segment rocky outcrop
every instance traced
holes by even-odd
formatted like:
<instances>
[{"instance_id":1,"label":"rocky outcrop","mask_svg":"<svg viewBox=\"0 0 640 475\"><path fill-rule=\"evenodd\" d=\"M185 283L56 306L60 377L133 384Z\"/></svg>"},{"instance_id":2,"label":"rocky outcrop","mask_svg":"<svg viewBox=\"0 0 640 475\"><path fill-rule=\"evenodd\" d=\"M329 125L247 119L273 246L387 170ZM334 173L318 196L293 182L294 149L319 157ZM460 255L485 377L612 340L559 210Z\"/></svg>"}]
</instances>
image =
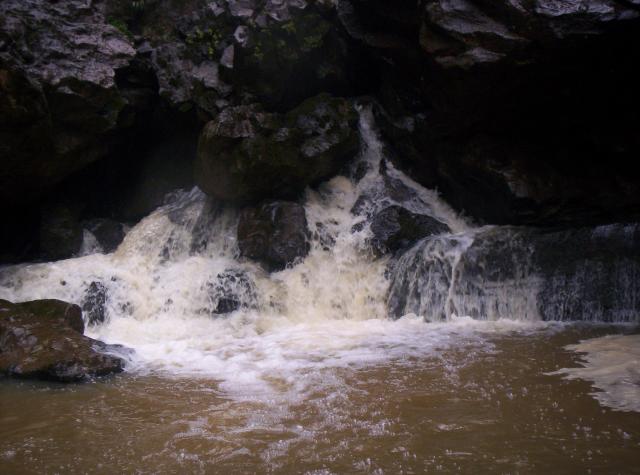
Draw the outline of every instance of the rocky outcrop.
<instances>
[{"instance_id":1,"label":"rocky outcrop","mask_svg":"<svg viewBox=\"0 0 640 475\"><path fill-rule=\"evenodd\" d=\"M241 212L237 230L238 246L242 255L262 263L271 271L281 270L306 256L310 250L308 225L304 208L300 204L289 202L277 201L262 205L258 207L246 208Z\"/></svg>"},{"instance_id":2,"label":"rocky outcrop","mask_svg":"<svg viewBox=\"0 0 640 475\"><path fill-rule=\"evenodd\" d=\"M430 188L437 188L449 203L482 223L579 224L634 218L640 208L640 195L636 192L639 176L630 165L640 150L640 143L632 130L640 125L636 112L640 104L636 67L640 54L626 46L637 41L640 10L634 2L605 1L507 1L487 2L479 0L400 2L345 0L337 2L341 20L348 32L369 50L376 79L370 86L386 112L380 114L381 132L390 143L398 161L416 180Z\"/></svg>"},{"instance_id":3,"label":"rocky outcrop","mask_svg":"<svg viewBox=\"0 0 640 475\"><path fill-rule=\"evenodd\" d=\"M611 322L637 322L640 314L640 224L617 224L592 228L551 231L522 227L490 227L479 230L475 235L458 235L427 238L402 256L392 271L392 283L388 303L391 316L398 317L411 312L433 321L444 320L453 314L484 319L513 318L533 320L539 319L563 321L580 320Z\"/></svg>"},{"instance_id":4,"label":"rocky outcrop","mask_svg":"<svg viewBox=\"0 0 640 475\"><path fill-rule=\"evenodd\" d=\"M0 159L3 165L0 175L0 201L10 199L15 203L33 200L69 174L106 155L110 135L120 126L121 112L127 102L116 86L116 72L128 65L136 53L124 35L106 22L99 8L84 1L49 2L44 0L6 1L0 3Z\"/></svg>"},{"instance_id":5,"label":"rocky outcrop","mask_svg":"<svg viewBox=\"0 0 640 475\"><path fill-rule=\"evenodd\" d=\"M215 198L238 203L257 201L266 198L294 198L308 186L335 175L345 163L357 153L359 145L357 130L357 115L348 100L321 95L310 99L285 114L267 113L258 105L240 106L224 110L217 118L206 125L200 138L196 166L196 182L201 189Z\"/></svg>"},{"instance_id":6,"label":"rocky outcrop","mask_svg":"<svg viewBox=\"0 0 640 475\"><path fill-rule=\"evenodd\" d=\"M56 300L41 300L16 304L0 299L0 373L13 377L45 379L66 382L80 381L122 371L125 362L120 358L106 353L113 349L103 343L83 335L84 325L80 308L75 305Z\"/></svg>"},{"instance_id":7,"label":"rocky outcrop","mask_svg":"<svg viewBox=\"0 0 640 475\"><path fill-rule=\"evenodd\" d=\"M372 235L370 242L375 254L380 256L391 252L395 252L409 247L420 239L430 236L450 232L447 225L427 215L414 213L400 206L389 206L376 214L371 221L370 228Z\"/></svg>"}]
</instances>

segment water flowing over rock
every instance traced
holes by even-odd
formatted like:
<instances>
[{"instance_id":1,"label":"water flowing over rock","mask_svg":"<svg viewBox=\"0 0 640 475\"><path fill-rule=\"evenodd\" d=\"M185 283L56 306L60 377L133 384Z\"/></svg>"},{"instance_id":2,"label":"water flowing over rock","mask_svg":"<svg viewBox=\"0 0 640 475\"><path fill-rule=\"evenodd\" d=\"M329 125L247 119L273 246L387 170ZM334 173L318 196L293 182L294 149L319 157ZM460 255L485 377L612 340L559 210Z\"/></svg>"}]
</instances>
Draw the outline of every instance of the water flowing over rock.
<instances>
[{"instance_id":1,"label":"water flowing over rock","mask_svg":"<svg viewBox=\"0 0 640 475\"><path fill-rule=\"evenodd\" d=\"M82 304L82 308L84 319L89 325L93 325L103 323L106 317L107 289L103 283L93 281L89 286L85 294Z\"/></svg>"},{"instance_id":2,"label":"water flowing over rock","mask_svg":"<svg viewBox=\"0 0 640 475\"><path fill-rule=\"evenodd\" d=\"M0 372L13 377L47 379L65 382L82 381L90 378L123 371L124 362L121 358L103 353L109 350L109 346L82 335L84 328L80 307L57 300L42 300L15 304L4 300L0 300Z\"/></svg>"},{"instance_id":3,"label":"water flowing over rock","mask_svg":"<svg viewBox=\"0 0 640 475\"><path fill-rule=\"evenodd\" d=\"M217 275L215 283L208 283L208 286L211 290L210 298L213 308L212 313L216 315L227 314L242 308L246 308L255 306L256 300L256 289L254 284L250 279L245 272L235 270L227 270Z\"/></svg>"},{"instance_id":4,"label":"water flowing over rock","mask_svg":"<svg viewBox=\"0 0 640 475\"><path fill-rule=\"evenodd\" d=\"M348 32L375 57L369 77L379 79L372 87L385 112L379 116L381 131L395 152L395 159L410 176L429 188L437 188L452 206L482 223L504 224L583 225L637 219L640 197L637 192L638 173L630 165L640 149L632 130L639 128L636 112L640 103L637 67L639 53L626 45L637 42L640 12L634 2L572 0L560 2L526 1L457 1L399 2L344 0L337 3L340 18Z\"/></svg>"},{"instance_id":5,"label":"water flowing over rock","mask_svg":"<svg viewBox=\"0 0 640 475\"><path fill-rule=\"evenodd\" d=\"M344 164L356 154L358 149L357 116L348 100L321 95L304 102L285 114L266 113L257 105L228 108L206 125L200 137L196 171L196 180L199 187L212 196L226 201L241 202L256 201L266 198L294 198L308 186L335 175Z\"/></svg>"},{"instance_id":6,"label":"water flowing over rock","mask_svg":"<svg viewBox=\"0 0 640 475\"><path fill-rule=\"evenodd\" d=\"M473 233L424 239L405 254L394 266L389 299L390 314L396 318L409 313L420 315L431 321L446 320L452 315L494 320L501 318L539 319L560 321L573 320L612 322L637 321L640 310L638 291L640 287L640 227L634 223L558 231L544 231L526 228L496 227L484 228Z\"/></svg>"},{"instance_id":7,"label":"water flowing over rock","mask_svg":"<svg viewBox=\"0 0 640 475\"><path fill-rule=\"evenodd\" d=\"M237 232L238 238L238 246L242 255L264 263L270 270L281 270L306 256L310 250L308 226L304 208L299 204L288 202L272 202L256 208L245 208L240 215Z\"/></svg>"},{"instance_id":8,"label":"water flowing over rock","mask_svg":"<svg viewBox=\"0 0 640 475\"><path fill-rule=\"evenodd\" d=\"M419 239L429 236L445 233L449 231L448 226L435 219L430 216L413 213L399 206L391 206L377 213L372 220L370 227L373 237L371 240L373 248L378 255L382 255L386 253L400 250L408 247Z\"/></svg>"},{"instance_id":9,"label":"water flowing over rock","mask_svg":"<svg viewBox=\"0 0 640 475\"><path fill-rule=\"evenodd\" d=\"M83 225L87 230L91 232L104 252L109 253L115 251L124 238L126 233L123 224L111 219L105 218L100 219L94 219L83 223Z\"/></svg>"}]
</instances>

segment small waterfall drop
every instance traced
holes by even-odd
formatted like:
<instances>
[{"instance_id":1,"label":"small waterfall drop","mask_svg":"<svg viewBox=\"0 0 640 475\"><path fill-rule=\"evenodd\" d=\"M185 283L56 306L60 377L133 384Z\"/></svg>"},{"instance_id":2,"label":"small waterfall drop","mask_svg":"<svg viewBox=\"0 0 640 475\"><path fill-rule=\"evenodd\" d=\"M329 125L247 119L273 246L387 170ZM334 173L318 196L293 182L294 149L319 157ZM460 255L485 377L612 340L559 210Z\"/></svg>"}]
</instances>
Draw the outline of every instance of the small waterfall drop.
<instances>
[{"instance_id":1,"label":"small waterfall drop","mask_svg":"<svg viewBox=\"0 0 640 475\"><path fill-rule=\"evenodd\" d=\"M208 375L218 378L231 388L248 384L261 386L278 377L295 385L293 373L314 368L343 366L405 356L406 352L428 352L442 342L437 329L427 331L422 319L411 317L398 322L388 319L387 303L389 258L374 258L367 242L371 235L367 218L388 205L400 205L414 212L431 215L454 230L467 230L466 224L433 192L422 188L384 160L382 144L377 137L370 108L362 107L360 126L363 147L348 176L338 176L305 194L303 201L311 236L310 253L301 263L270 275L258 265L240 257L236 239L238 210L217 204L197 189L173 192L162 206L132 228L114 254L90 254L64 261L8 267L0 271L0 298L19 301L53 297L82 305L90 288L104 289L105 321L88 327L88 335L110 343L119 343L136 349L128 368L132 370ZM237 310L221 316L215 310L229 292L240 301ZM391 186L396 194L384 192ZM361 211L352 214L355 205Z\"/></svg>"},{"instance_id":2,"label":"small waterfall drop","mask_svg":"<svg viewBox=\"0 0 640 475\"><path fill-rule=\"evenodd\" d=\"M542 252L553 238L526 230L494 227L472 228L432 191L422 188L385 159L383 145L376 135L371 109L362 107L360 125L362 149L347 176L338 176L305 194L303 201L311 236L310 253L301 263L271 275L258 265L240 257L236 239L238 210L214 202L197 189L172 192L165 204L133 227L113 254L90 253L92 246L86 246L84 256L57 262L12 266L0 270L0 298L16 301L56 298L82 305L90 289L103 291L105 322L89 326L88 335L109 343L121 343L136 350L127 368L134 371L160 371L175 374L202 375L218 379L227 390L247 395L247 388L271 388L276 380L300 394L323 382L310 376L319 370L431 354L448 345L460 345L479 329L514 328L537 324L550 314L560 321L576 309L561 309L566 276L581 276L574 287L588 279L589 271L601 264L620 291L611 291L604 308L587 299L588 284L573 304L584 315L602 315L611 320L634 320L638 313L638 259L618 259L640 234L635 227L610 230L619 246L609 263L595 259L566 273L539 273L544 260L555 260L553 253ZM427 215L448 226L451 232L423 239L399 257L375 258L369 246L371 217L388 206L400 206L413 213ZM573 237L602 247L611 242L591 236L590 241L579 233ZM219 312L231 294L238 306L230 313ZM482 324L465 316L493 321ZM424 320L447 323L423 324Z\"/></svg>"}]
</instances>

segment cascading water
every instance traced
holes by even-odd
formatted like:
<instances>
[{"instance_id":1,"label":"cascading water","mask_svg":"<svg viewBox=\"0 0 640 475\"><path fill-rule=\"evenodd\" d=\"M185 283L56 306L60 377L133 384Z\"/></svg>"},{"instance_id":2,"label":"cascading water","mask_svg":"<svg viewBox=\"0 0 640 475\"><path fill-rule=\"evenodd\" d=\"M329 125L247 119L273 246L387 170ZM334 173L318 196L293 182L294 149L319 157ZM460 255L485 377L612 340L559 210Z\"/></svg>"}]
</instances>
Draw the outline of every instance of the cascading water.
<instances>
[{"instance_id":1,"label":"cascading water","mask_svg":"<svg viewBox=\"0 0 640 475\"><path fill-rule=\"evenodd\" d=\"M360 170L360 180L338 176L316 190L307 190L304 205L312 236L310 254L298 265L270 275L257 265L239 257L236 236L237 211L214 203L197 189L172 193L166 204L132 228L114 254L91 254L64 261L4 268L0 277L0 298L18 301L53 297L82 305L92 284L104 290L105 322L88 327L88 335L110 343L119 343L136 349L128 368L139 371L162 370L180 374L200 374L221 379L231 387L240 383L266 385L265 380L279 377L291 379L287 369L346 365L402 356L406 351L430 351L429 339L439 340L436 334L418 336L417 327L425 327L417 317L394 322L387 319L386 299L389 283L386 273L388 258L374 259L367 245L369 227L356 225L386 205L399 204L412 211L432 215L458 232L468 228L433 192L423 189L389 164L381 175L382 147L373 129L371 110L364 109L361 114L362 153L353 167ZM239 308L227 316L216 315L216 308L228 293L239 301ZM385 179L411 191L400 198L382 194ZM350 211L362 196L359 216Z\"/></svg>"},{"instance_id":2,"label":"cascading water","mask_svg":"<svg viewBox=\"0 0 640 475\"><path fill-rule=\"evenodd\" d=\"M423 189L384 160L384 149L374 131L371 110L361 110L362 150L348 177L338 176L315 190L308 190L302 201L310 230L310 252L303 260L280 272L267 273L262 267L241 257L236 240L239 211L214 202L197 190L173 192L162 206L131 229L115 253L103 255L89 233L80 257L56 262L0 268L0 298L17 301L54 297L90 307L85 313L89 337L130 347L125 376L76 387L37 386L6 380L0 389L0 468L15 474L28 466L34 473L110 471L122 472L249 473L345 473L492 472L497 470L541 472L549 467L561 472L607 467L623 473L636 458L640 424L639 415L609 411L640 411L637 352L638 335L601 336L610 332L634 332L632 326L567 325L542 319L573 319L630 322L638 320L639 227L624 225L550 233L523 228L469 226L431 191ZM397 256L374 257L375 219L392 207L431 217L450 230L420 240ZM576 356L560 349L583 338L593 338L568 349L587 353L583 368L575 368ZM600 392L593 394L604 408L593 401L584 382L565 381L549 374L591 381Z\"/></svg>"},{"instance_id":3,"label":"cascading water","mask_svg":"<svg viewBox=\"0 0 640 475\"><path fill-rule=\"evenodd\" d=\"M360 126L363 151L352 166L353 178L338 176L314 190L307 190L303 202L311 233L311 250L303 262L270 275L259 266L240 257L236 240L237 210L219 205L197 190L173 192L164 205L132 228L114 254L92 253L90 235L82 257L51 263L23 265L3 269L0 274L0 297L13 301L54 298L82 304L91 288L102 291L105 322L89 326L88 335L110 343L119 343L136 350L127 367L131 371L207 376L220 380L223 390L244 396L288 386L288 394L295 399L320 384L316 371L432 354L448 345L462 345L482 325L459 315L496 321L482 330L519 328L528 324L541 325L541 299L554 311L551 318L561 320L564 316L558 304L565 275L544 275L539 272L540 258L529 233L507 228L472 228L431 191L427 191L384 160L384 149L376 134L370 109L362 108ZM374 257L370 249L370 217L392 204L447 224L451 232L422 240L398 259ZM616 261L610 275L622 291L610 293L609 320L632 320L638 316L638 260ZM229 315L220 316L218 310L231 295L237 306ZM597 306L578 302L580 313L599 315ZM449 323L425 325L423 319ZM580 264L576 276L589 268ZM630 232L625 228L614 233Z\"/></svg>"}]
</instances>

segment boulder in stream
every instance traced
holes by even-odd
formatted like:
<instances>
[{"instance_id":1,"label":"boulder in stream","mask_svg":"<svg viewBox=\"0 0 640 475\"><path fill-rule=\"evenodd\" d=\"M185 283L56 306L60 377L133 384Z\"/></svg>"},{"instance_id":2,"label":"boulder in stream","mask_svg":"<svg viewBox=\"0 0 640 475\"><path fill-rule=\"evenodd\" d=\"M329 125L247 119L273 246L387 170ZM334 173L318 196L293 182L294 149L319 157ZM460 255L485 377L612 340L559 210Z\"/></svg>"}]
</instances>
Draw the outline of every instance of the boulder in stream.
<instances>
[{"instance_id":1,"label":"boulder in stream","mask_svg":"<svg viewBox=\"0 0 640 475\"><path fill-rule=\"evenodd\" d=\"M371 243L375 253L379 255L404 249L408 247L420 239L430 236L445 233L450 231L447 225L428 215L414 213L400 206L389 206L378 213L373 217L370 227L372 234Z\"/></svg>"},{"instance_id":2,"label":"boulder in stream","mask_svg":"<svg viewBox=\"0 0 640 475\"><path fill-rule=\"evenodd\" d=\"M76 305L57 300L41 300L19 303L0 300L0 374L16 377L42 379L69 382L83 381L98 376L121 372L125 362L120 358L104 352L111 350L110 346L83 335L84 327L81 309Z\"/></svg>"},{"instance_id":3,"label":"boulder in stream","mask_svg":"<svg viewBox=\"0 0 640 475\"><path fill-rule=\"evenodd\" d=\"M281 270L307 255L310 249L308 225L304 208L300 205L292 202L278 201L264 204L258 207L245 208L241 213L237 229L238 245L243 256L262 262L271 271Z\"/></svg>"},{"instance_id":4,"label":"boulder in stream","mask_svg":"<svg viewBox=\"0 0 640 475\"><path fill-rule=\"evenodd\" d=\"M241 308L245 308L250 306L255 302L256 296L256 291L255 286L246 273L238 270L230 269L217 275L215 283L209 283L210 296L211 302L214 306L212 313L216 315L224 315L235 311Z\"/></svg>"}]
</instances>

